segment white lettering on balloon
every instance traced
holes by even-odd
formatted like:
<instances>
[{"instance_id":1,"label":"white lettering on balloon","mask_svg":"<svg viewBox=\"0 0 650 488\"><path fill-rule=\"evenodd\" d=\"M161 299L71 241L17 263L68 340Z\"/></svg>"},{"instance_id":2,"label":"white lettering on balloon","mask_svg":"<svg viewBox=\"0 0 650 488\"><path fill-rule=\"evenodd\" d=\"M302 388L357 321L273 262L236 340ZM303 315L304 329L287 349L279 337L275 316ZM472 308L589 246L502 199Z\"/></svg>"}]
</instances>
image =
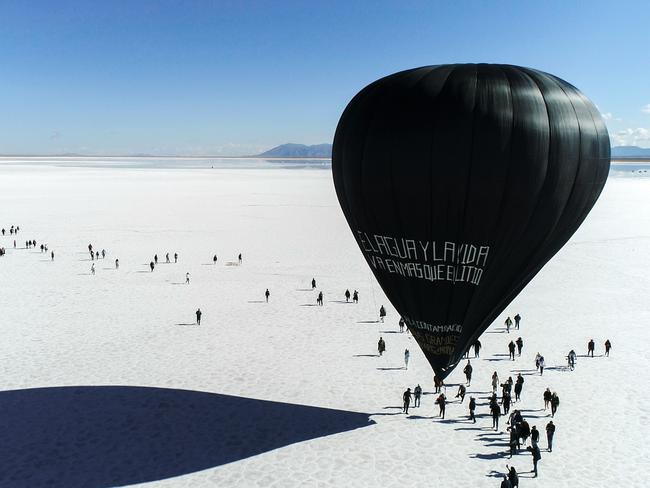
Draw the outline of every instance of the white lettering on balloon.
<instances>
[{"instance_id":1,"label":"white lettering on balloon","mask_svg":"<svg viewBox=\"0 0 650 488\"><path fill-rule=\"evenodd\" d=\"M474 285L479 285L486 265L490 248L489 246L449 241L424 241L372 234L361 231L356 231L356 237L362 250L375 270L379 270L409 278L424 279L432 282L443 281L455 283L468 283Z\"/></svg>"}]
</instances>

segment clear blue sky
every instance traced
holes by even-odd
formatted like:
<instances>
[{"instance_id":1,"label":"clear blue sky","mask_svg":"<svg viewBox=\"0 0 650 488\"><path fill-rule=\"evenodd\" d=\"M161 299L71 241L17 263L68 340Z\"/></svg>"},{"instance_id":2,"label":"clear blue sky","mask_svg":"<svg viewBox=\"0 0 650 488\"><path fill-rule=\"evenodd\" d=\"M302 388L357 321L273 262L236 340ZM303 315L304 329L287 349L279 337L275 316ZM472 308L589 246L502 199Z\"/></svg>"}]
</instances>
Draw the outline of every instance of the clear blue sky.
<instances>
[{"instance_id":1,"label":"clear blue sky","mask_svg":"<svg viewBox=\"0 0 650 488\"><path fill-rule=\"evenodd\" d=\"M524 65L551 72L576 85L596 103L607 120L614 142L650 146L650 3L646 1L427 1L242 1L137 1L0 0L0 153L60 153L249 154L286 142L316 143L331 142L338 118L350 98L369 82L396 71L424 65L463 62L492 62Z\"/></svg>"}]
</instances>

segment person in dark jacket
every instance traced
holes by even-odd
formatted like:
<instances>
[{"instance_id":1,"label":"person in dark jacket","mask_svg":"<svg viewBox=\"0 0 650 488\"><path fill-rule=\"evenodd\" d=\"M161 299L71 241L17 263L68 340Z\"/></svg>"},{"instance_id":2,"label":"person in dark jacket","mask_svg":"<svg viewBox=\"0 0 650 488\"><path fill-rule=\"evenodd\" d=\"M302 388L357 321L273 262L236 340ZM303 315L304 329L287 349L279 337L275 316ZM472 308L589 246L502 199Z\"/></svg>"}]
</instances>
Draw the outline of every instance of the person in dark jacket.
<instances>
[{"instance_id":1,"label":"person in dark jacket","mask_svg":"<svg viewBox=\"0 0 650 488\"><path fill-rule=\"evenodd\" d=\"M519 373L516 380L514 388L515 397L515 401L519 401L520 397L523 387L524 380L523 376Z\"/></svg>"},{"instance_id":2,"label":"person in dark jacket","mask_svg":"<svg viewBox=\"0 0 650 488\"><path fill-rule=\"evenodd\" d=\"M384 341L382 337L380 337L377 347L378 347L378 352L380 356L382 356L386 349L386 346Z\"/></svg>"},{"instance_id":3,"label":"person in dark jacket","mask_svg":"<svg viewBox=\"0 0 650 488\"><path fill-rule=\"evenodd\" d=\"M555 430L556 429L554 424L552 420L547 424L546 428L547 442L548 452L552 452L553 445L553 441Z\"/></svg>"},{"instance_id":4,"label":"person in dark jacket","mask_svg":"<svg viewBox=\"0 0 650 488\"><path fill-rule=\"evenodd\" d=\"M349 302L351 295L350 291L348 290L350 289L346 289L344 296L345 296L346 302Z\"/></svg>"},{"instance_id":5,"label":"person in dark jacket","mask_svg":"<svg viewBox=\"0 0 650 488\"><path fill-rule=\"evenodd\" d=\"M474 354L475 358L478 358L480 354L480 350L482 346L481 342L477 339L474 343L473 346L474 350Z\"/></svg>"},{"instance_id":6,"label":"person in dark jacket","mask_svg":"<svg viewBox=\"0 0 650 488\"><path fill-rule=\"evenodd\" d=\"M505 392L502 396L502 403L504 415L508 415L510 408L512 400L511 395L507 392Z\"/></svg>"},{"instance_id":7,"label":"person in dark jacket","mask_svg":"<svg viewBox=\"0 0 650 488\"><path fill-rule=\"evenodd\" d=\"M499 416L500 418L501 412L499 405L495 402L491 403L490 407L492 419L492 426L494 430L498 430Z\"/></svg>"},{"instance_id":8,"label":"person in dark jacket","mask_svg":"<svg viewBox=\"0 0 650 488\"><path fill-rule=\"evenodd\" d=\"M518 338L515 343L516 343L518 356L521 356L522 348L523 350L523 339L520 337L518 337Z\"/></svg>"},{"instance_id":9,"label":"person in dark jacket","mask_svg":"<svg viewBox=\"0 0 650 488\"><path fill-rule=\"evenodd\" d=\"M196 324L199 325L201 324L201 319L202 313L199 307L196 312Z\"/></svg>"},{"instance_id":10,"label":"person in dark jacket","mask_svg":"<svg viewBox=\"0 0 650 488\"><path fill-rule=\"evenodd\" d=\"M519 330L520 320L521 322L521 317L519 313L518 313L514 316L515 324L515 329Z\"/></svg>"},{"instance_id":11,"label":"person in dark jacket","mask_svg":"<svg viewBox=\"0 0 650 488\"><path fill-rule=\"evenodd\" d=\"M609 357L609 353L611 348L611 343L608 338L604 343L605 349L605 356L608 357Z\"/></svg>"},{"instance_id":12,"label":"person in dark jacket","mask_svg":"<svg viewBox=\"0 0 650 488\"><path fill-rule=\"evenodd\" d=\"M408 389L403 393L403 413L408 414L408 411L411 399L412 394L410 388L406 388Z\"/></svg>"},{"instance_id":13,"label":"person in dark jacket","mask_svg":"<svg viewBox=\"0 0 650 488\"><path fill-rule=\"evenodd\" d=\"M155 265L153 261L152 262L151 260L150 265L151 272L153 272Z\"/></svg>"},{"instance_id":14,"label":"person in dark jacket","mask_svg":"<svg viewBox=\"0 0 650 488\"><path fill-rule=\"evenodd\" d=\"M459 385L458 389L457 394L455 397L455 398L459 398L460 396L460 403L462 403L466 394L466 387L463 385Z\"/></svg>"},{"instance_id":15,"label":"person in dark jacket","mask_svg":"<svg viewBox=\"0 0 650 488\"><path fill-rule=\"evenodd\" d=\"M312 278L311 284L312 288L312 290L316 288L316 282L315 278Z\"/></svg>"},{"instance_id":16,"label":"person in dark jacket","mask_svg":"<svg viewBox=\"0 0 650 488\"><path fill-rule=\"evenodd\" d=\"M552 393L548 387L544 392L543 394L544 404L544 408L546 411L550 405L551 400L552 396Z\"/></svg>"},{"instance_id":17,"label":"person in dark jacket","mask_svg":"<svg viewBox=\"0 0 650 488\"><path fill-rule=\"evenodd\" d=\"M519 446L519 435L517 426L512 425L507 428L510 434L509 439L509 443L510 453L509 451L510 458L518 452Z\"/></svg>"},{"instance_id":18,"label":"person in dark jacket","mask_svg":"<svg viewBox=\"0 0 650 488\"><path fill-rule=\"evenodd\" d=\"M509 359L515 360L515 349L516 347L514 342L512 341L510 341L509 345L508 343L509 355Z\"/></svg>"},{"instance_id":19,"label":"person in dark jacket","mask_svg":"<svg viewBox=\"0 0 650 488\"><path fill-rule=\"evenodd\" d=\"M468 408L469 406L469 413L470 411L469 419L473 421L473 423L476 423L475 413L476 405L476 401L474 397L470 397L469 403Z\"/></svg>"},{"instance_id":20,"label":"person in dark jacket","mask_svg":"<svg viewBox=\"0 0 650 488\"><path fill-rule=\"evenodd\" d=\"M503 479L500 485L500 488L512 488L512 486L509 480L508 479L507 475L503 474Z\"/></svg>"},{"instance_id":21,"label":"person in dark jacket","mask_svg":"<svg viewBox=\"0 0 650 488\"><path fill-rule=\"evenodd\" d=\"M354 290L352 298L354 303L358 303L359 297L358 291L356 290Z\"/></svg>"},{"instance_id":22,"label":"person in dark jacket","mask_svg":"<svg viewBox=\"0 0 650 488\"><path fill-rule=\"evenodd\" d=\"M414 392L414 407L419 407L422 393L422 389L420 385L419 384L415 387Z\"/></svg>"},{"instance_id":23,"label":"person in dark jacket","mask_svg":"<svg viewBox=\"0 0 650 488\"><path fill-rule=\"evenodd\" d=\"M434 383L434 389L435 387L434 393L441 393L441 389L444 385L444 381L439 377L435 374L433 379Z\"/></svg>"},{"instance_id":24,"label":"person in dark jacket","mask_svg":"<svg viewBox=\"0 0 650 488\"><path fill-rule=\"evenodd\" d=\"M559 397L558 397L557 393L553 392L551 399L551 413L553 418L555 414L560 403Z\"/></svg>"},{"instance_id":25,"label":"person in dark jacket","mask_svg":"<svg viewBox=\"0 0 650 488\"><path fill-rule=\"evenodd\" d=\"M533 469L532 471L534 474L533 478L538 476L537 464L540 459L541 461L541 453L539 447L535 446L530 446L526 448L532 454L533 464Z\"/></svg>"},{"instance_id":26,"label":"person in dark jacket","mask_svg":"<svg viewBox=\"0 0 650 488\"><path fill-rule=\"evenodd\" d=\"M467 363L467 364L463 370L467 380L467 386L469 386L471 382L472 373L473 369L471 365L469 359Z\"/></svg>"},{"instance_id":27,"label":"person in dark jacket","mask_svg":"<svg viewBox=\"0 0 650 488\"><path fill-rule=\"evenodd\" d=\"M435 402L439 407L439 416L443 419L445 418L446 404L446 397L444 393L441 393L438 397Z\"/></svg>"},{"instance_id":28,"label":"person in dark jacket","mask_svg":"<svg viewBox=\"0 0 650 488\"><path fill-rule=\"evenodd\" d=\"M270 292L268 288L267 288L264 295L265 295L265 299L267 303L268 303L270 295Z\"/></svg>"},{"instance_id":29,"label":"person in dark jacket","mask_svg":"<svg viewBox=\"0 0 650 488\"><path fill-rule=\"evenodd\" d=\"M595 357L594 356L595 343L593 339L592 338L588 343L588 351L587 356Z\"/></svg>"},{"instance_id":30,"label":"person in dark jacket","mask_svg":"<svg viewBox=\"0 0 650 488\"><path fill-rule=\"evenodd\" d=\"M508 476L508 480L510 481L512 488L518 488L519 484L518 485L519 481L518 475L514 467L510 467L507 465L505 466L509 469Z\"/></svg>"},{"instance_id":31,"label":"person in dark jacket","mask_svg":"<svg viewBox=\"0 0 650 488\"><path fill-rule=\"evenodd\" d=\"M530 436L531 432L530 426L526 420L522 420L522 421L519 425L519 435L524 445L526 444L529 436Z\"/></svg>"},{"instance_id":32,"label":"person in dark jacket","mask_svg":"<svg viewBox=\"0 0 650 488\"><path fill-rule=\"evenodd\" d=\"M386 316L386 311L383 305L380 308L379 313L380 321L383 323Z\"/></svg>"},{"instance_id":33,"label":"person in dark jacket","mask_svg":"<svg viewBox=\"0 0 650 488\"><path fill-rule=\"evenodd\" d=\"M536 427L537 426L533 426L531 430L531 445L533 446L537 446L539 441L539 436L540 436L539 432Z\"/></svg>"}]
</instances>

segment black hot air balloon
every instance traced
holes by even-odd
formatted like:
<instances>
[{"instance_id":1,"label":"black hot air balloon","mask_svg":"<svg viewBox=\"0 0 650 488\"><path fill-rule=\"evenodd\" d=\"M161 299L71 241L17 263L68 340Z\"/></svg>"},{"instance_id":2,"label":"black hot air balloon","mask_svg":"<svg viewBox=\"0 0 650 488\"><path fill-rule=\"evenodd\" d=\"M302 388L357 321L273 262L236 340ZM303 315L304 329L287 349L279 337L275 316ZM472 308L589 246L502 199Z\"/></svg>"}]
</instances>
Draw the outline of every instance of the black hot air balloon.
<instances>
[{"instance_id":1,"label":"black hot air balloon","mask_svg":"<svg viewBox=\"0 0 650 488\"><path fill-rule=\"evenodd\" d=\"M333 145L332 168L338 200L362 252L385 293L406 322L436 373L443 378L456 366L467 349L578 228L600 195L609 171L610 148L607 130L597 109L579 90L561 79L541 71L509 65L463 64L423 67L393 74L367 86L350 101L338 124Z\"/></svg>"}]
</instances>

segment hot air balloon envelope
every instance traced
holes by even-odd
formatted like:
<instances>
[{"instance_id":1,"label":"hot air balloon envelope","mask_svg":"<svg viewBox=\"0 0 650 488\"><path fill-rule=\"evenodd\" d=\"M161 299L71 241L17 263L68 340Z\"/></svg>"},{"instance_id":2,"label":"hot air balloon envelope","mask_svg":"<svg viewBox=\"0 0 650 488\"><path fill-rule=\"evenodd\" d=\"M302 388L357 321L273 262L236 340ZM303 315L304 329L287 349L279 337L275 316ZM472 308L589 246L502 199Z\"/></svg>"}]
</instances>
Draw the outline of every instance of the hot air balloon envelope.
<instances>
[{"instance_id":1,"label":"hot air balloon envelope","mask_svg":"<svg viewBox=\"0 0 650 488\"><path fill-rule=\"evenodd\" d=\"M579 90L555 76L532 69L506 65L479 64L430 66L397 73L372 83L355 96L341 116L334 139L332 167L338 199L358 245L383 290L403 318L437 374L443 379L460 360L468 348L580 226L601 192L609 172L610 149L608 133L598 110Z\"/></svg>"}]
</instances>

